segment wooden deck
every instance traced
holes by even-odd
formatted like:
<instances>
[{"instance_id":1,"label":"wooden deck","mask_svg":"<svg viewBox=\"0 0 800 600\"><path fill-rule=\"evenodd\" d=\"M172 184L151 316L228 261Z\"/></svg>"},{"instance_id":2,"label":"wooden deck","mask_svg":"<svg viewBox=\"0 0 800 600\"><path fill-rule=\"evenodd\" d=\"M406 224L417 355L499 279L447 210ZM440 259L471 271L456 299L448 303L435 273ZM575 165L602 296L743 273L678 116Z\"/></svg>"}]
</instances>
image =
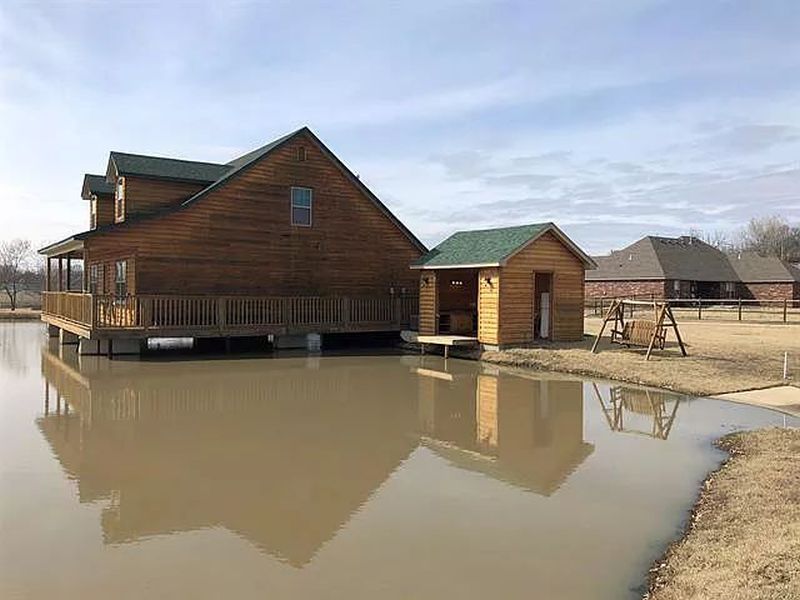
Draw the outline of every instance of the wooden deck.
<instances>
[{"instance_id":1,"label":"wooden deck","mask_svg":"<svg viewBox=\"0 0 800 600\"><path fill-rule=\"evenodd\" d=\"M412 296L358 297L327 297L315 296L299 297L134 295L118 298L113 296L66 292L43 292L42 320L88 339L167 337L225 337L267 335L290 335L308 333L329 333L399 331L409 326L412 314L417 314L418 299Z\"/></svg>"},{"instance_id":2,"label":"wooden deck","mask_svg":"<svg viewBox=\"0 0 800 600\"><path fill-rule=\"evenodd\" d=\"M410 338L404 334L404 339L419 344L421 352L424 354L426 345L442 346L444 349L444 357L448 358L450 346L477 346L479 342L478 338L473 336L455 335L420 335L413 333Z\"/></svg>"}]
</instances>

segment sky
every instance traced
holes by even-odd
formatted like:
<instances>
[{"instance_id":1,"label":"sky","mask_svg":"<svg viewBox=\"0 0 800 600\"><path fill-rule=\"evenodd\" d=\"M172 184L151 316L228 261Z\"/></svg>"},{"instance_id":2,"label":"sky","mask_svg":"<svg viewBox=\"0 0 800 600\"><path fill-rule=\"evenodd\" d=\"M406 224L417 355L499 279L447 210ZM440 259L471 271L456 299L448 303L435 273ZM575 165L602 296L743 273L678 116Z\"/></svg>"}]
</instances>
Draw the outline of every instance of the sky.
<instances>
[{"instance_id":1,"label":"sky","mask_svg":"<svg viewBox=\"0 0 800 600\"><path fill-rule=\"evenodd\" d=\"M693 229L736 232L752 217L778 215L800 224L800 1L599 0L592 2L498 2L477 0L378 2L163 2L30 2L0 1L0 240L25 236L38 246L86 229L89 208L79 195L84 172L105 173L109 150L223 162L307 124L426 245L432 246L457 230L553 221L588 252L598 254L622 247L644 235L682 235Z\"/></svg>"}]
</instances>

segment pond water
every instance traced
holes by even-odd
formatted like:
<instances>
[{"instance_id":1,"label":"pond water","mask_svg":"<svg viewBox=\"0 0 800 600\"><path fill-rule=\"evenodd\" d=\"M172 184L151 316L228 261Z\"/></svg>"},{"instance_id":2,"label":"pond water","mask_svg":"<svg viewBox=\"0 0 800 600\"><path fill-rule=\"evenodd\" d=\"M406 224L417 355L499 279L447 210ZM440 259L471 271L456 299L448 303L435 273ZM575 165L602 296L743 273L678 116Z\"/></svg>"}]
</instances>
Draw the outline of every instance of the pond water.
<instances>
[{"instance_id":1,"label":"pond water","mask_svg":"<svg viewBox=\"0 0 800 600\"><path fill-rule=\"evenodd\" d=\"M137 360L76 357L74 348L53 346L38 323L0 323L0 597L7 598L594 598L640 597L649 565L678 534L703 478L724 456L710 442L733 429L784 424L783 415L752 407L535 372L515 372L467 361L386 354Z\"/></svg>"}]
</instances>

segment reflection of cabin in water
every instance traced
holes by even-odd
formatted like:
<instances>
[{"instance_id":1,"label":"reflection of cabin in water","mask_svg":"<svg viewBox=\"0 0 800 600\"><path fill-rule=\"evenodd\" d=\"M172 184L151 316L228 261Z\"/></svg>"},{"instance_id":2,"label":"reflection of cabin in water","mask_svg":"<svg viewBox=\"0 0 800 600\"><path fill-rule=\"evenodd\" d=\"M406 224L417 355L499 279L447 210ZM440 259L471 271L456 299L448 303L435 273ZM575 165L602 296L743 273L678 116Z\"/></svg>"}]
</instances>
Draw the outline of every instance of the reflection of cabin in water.
<instances>
[{"instance_id":1,"label":"reflection of cabin in water","mask_svg":"<svg viewBox=\"0 0 800 600\"><path fill-rule=\"evenodd\" d=\"M595 396L599 403L611 431L636 433L663 440L668 438L675 420L680 400L678 396L672 393L646 389L621 386L611 387L607 404L601 392L596 384L592 384ZM649 431L641 427L649 423Z\"/></svg>"},{"instance_id":2,"label":"reflection of cabin in water","mask_svg":"<svg viewBox=\"0 0 800 600\"><path fill-rule=\"evenodd\" d=\"M209 364L170 362L168 370L157 364L97 361L99 371L89 372L74 361L44 352L41 365L48 387L46 412L37 423L66 472L76 481L81 502L105 502L101 524L105 542L115 544L151 536L220 526L243 537L263 551L300 568L309 562L325 542L331 539L417 446L414 436L415 412L407 375L394 368L365 376L365 367L339 362L327 368L310 358L278 363L241 361L225 364L226 379ZM397 390L392 402L374 403L375 396L385 396L388 390ZM241 383L231 386L231 369Z\"/></svg>"},{"instance_id":3,"label":"reflection of cabin in water","mask_svg":"<svg viewBox=\"0 0 800 600\"><path fill-rule=\"evenodd\" d=\"M487 230L459 232L448 238L416 262L411 268L420 270L419 336L457 335L474 336L483 345L498 346L529 343L537 339L551 339L557 341L581 340L583 333L584 270L594 268L594 262L552 223Z\"/></svg>"},{"instance_id":4,"label":"reflection of cabin in water","mask_svg":"<svg viewBox=\"0 0 800 600\"><path fill-rule=\"evenodd\" d=\"M495 374L451 371L445 374L423 370L419 383L419 426L428 446L455 466L475 471L539 494L552 495L593 450L594 446L584 440L583 391L581 382L555 379L529 379L499 372Z\"/></svg>"}]
</instances>

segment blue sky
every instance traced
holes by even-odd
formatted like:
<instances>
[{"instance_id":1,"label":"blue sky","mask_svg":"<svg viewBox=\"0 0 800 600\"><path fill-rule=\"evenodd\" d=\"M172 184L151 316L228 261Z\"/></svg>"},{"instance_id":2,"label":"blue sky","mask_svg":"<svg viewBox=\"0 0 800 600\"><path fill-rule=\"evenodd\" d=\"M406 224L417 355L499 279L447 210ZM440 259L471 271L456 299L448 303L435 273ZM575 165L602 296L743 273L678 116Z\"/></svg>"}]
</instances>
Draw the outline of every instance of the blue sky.
<instances>
[{"instance_id":1,"label":"blue sky","mask_svg":"<svg viewBox=\"0 0 800 600\"><path fill-rule=\"evenodd\" d=\"M89 210L79 195L83 172L103 172L110 149L222 162L307 123L427 245L433 245L455 230L553 220L591 253L606 252L646 234L682 234L692 228L735 231L752 216L778 214L800 223L800 1L771 2L615 0L571 3L460 1L355 2L15 2L0 3L0 239L21 235L41 244L86 228Z\"/></svg>"}]
</instances>

